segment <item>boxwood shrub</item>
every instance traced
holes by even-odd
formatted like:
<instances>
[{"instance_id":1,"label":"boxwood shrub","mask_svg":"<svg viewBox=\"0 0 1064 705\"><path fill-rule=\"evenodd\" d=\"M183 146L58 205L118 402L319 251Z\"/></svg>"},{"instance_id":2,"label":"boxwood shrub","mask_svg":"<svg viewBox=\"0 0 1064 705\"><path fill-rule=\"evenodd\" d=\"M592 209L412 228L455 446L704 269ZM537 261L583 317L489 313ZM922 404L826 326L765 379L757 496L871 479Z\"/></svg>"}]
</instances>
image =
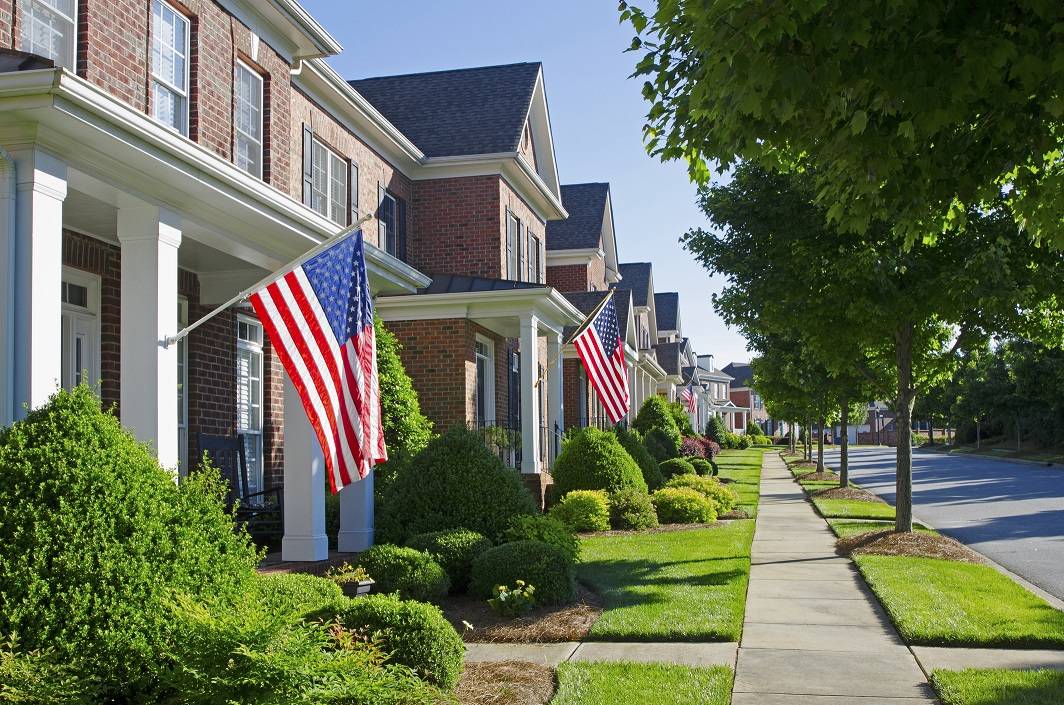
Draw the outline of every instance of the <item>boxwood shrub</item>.
<instances>
[{"instance_id":1,"label":"boxwood shrub","mask_svg":"<svg viewBox=\"0 0 1064 705\"><path fill-rule=\"evenodd\" d=\"M575 588L574 568L568 557L557 547L536 540L524 540L497 546L480 555L473 563L469 591L471 595L484 599L492 598L494 588L499 585L513 586L516 580L522 580L535 587L535 597L537 604L559 604L571 601Z\"/></svg>"},{"instance_id":2,"label":"boxwood shrub","mask_svg":"<svg viewBox=\"0 0 1064 705\"><path fill-rule=\"evenodd\" d=\"M462 639L436 606L422 602L399 599L391 595L372 594L359 598L343 598L320 612L318 616L328 621L334 619L347 628L360 631L370 638L378 639L384 651L391 653L391 661L411 668L427 682L449 690L455 687L462 673L465 648Z\"/></svg>"},{"instance_id":3,"label":"boxwood shrub","mask_svg":"<svg viewBox=\"0 0 1064 705\"><path fill-rule=\"evenodd\" d=\"M402 598L428 601L437 600L447 595L450 589L450 580L447 574L437 561L427 553L410 548L386 544L379 544L359 555L356 565L363 567L375 582L374 591L382 593L398 592Z\"/></svg>"},{"instance_id":4,"label":"boxwood shrub","mask_svg":"<svg viewBox=\"0 0 1064 705\"><path fill-rule=\"evenodd\" d=\"M708 460L704 458L687 458L688 462L695 468L696 473L700 476L711 476L715 474L713 464Z\"/></svg>"},{"instance_id":5,"label":"boxwood shrub","mask_svg":"<svg viewBox=\"0 0 1064 705\"><path fill-rule=\"evenodd\" d=\"M335 581L312 575L299 573L256 575L255 584L257 599L274 612L305 616L342 597L344 592Z\"/></svg>"},{"instance_id":6,"label":"boxwood shrub","mask_svg":"<svg viewBox=\"0 0 1064 705\"><path fill-rule=\"evenodd\" d=\"M503 533L502 542L513 542L527 540L538 540L553 546L561 551L574 563L579 559L580 549L579 539L569 527L557 519L542 515L516 516L511 522L511 526Z\"/></svg>"},{"instance_id":7,"label":"boxwood shrub","mask_svg":"<svg viewBox=\"0 0 1064 705\"><path fill-rule=\"evenodd\" d=\"M416 534L452 529L464 528L475 531L495 540L508 525L512 517L536 512L537 508L531 495L523 484L519 474L504 467L500 459L488 449L479 435L466 429L458 427L433 440L408 463L399 468L395 478L385 495L376 528L382 540L399 543Z\"/></svg>"},{"instance_id":8,"label":"boxwood shrub","mask_svg":"<svg viewBox=\"0 0 1064 705\"><path fill-rule=\"evenodd\" d=\"M633 428L645 435L653 428L662 428L671 430L679 434L677 423L669 404L664 398L656 395L650 397L644 402L632 423Z\"/></svg>"},{"instance_id":9,"label":"boxwood shrub","mask_svg":"<svg viewBox=\"0 0 1064 705\"><path fill-rule=\"evenodd\" d=\"M651 498L656 510L659 520L663 523L708 523L716 520L717 516L713 503L700 493L692 489L686 488L675 488L665 487L654 492Z\"/></svg>"},{"instance_id":10,"label":"boxwood shrub","mask_svg":"<svg viewBox=\"0 0 1064 705\"><path fill-rule=\"evenodd\" d=\"M658 462L647 449L642 436L638 431L617 427L613 431L624 448L639 466L648 490L654 490L661 486L664 480L658 467Z\"/></svg>"},{"instance_id":11,"label":"boxwood shrub","mask_svg":"<svg viewBox=\"0 0 1064 705\"><path fill-rule=\"evenodd\" d=\"M659 465L662 474L666 481L666 486L671 478L678 475L696 475L696 468L688 459L680 458L675 458L663 462Z\"/></svg>"},{"instance_id":12,"label":"boxwood shrub","mask_svg":"<svg viewBox=\"0 0 1064 705\"><path fill-rule=\"evenodd\" d=\"M493 545L492 541L481 534L467 529L454 529L415 535L406 541L406 546L429 554L438 562L447 574L451 583L451 590L456 592L464 590L468 582L472 562L475 558Z\"/></svg>"},{"instance_id":13,"label":"boxwood shrub","mask_svg":"<svg viewBox=\"0 0 1064 705\"><path fill-rule=\"evenodd\" d=\"M655 509L648 494L629 489L616 492L609 496L610 512L610 521L612 528L620 530L642 530L658 526L659 522Z\"/></svg>"},{"instance_id":14,"label":"boxwood shrub","mask_svg":"<svg viewBox=\"0 0 1064 705\"><path fill-rule=\"evenodd\" d=\"M674 458L679 457L681 445L681 436L678 430L671 428L655 427L646 432L644 436L644 443L649 453L660 462Z\"/></svg>"},{"instance_id":15,"label":"boxwood shrub","mask_svg":"<svg viewBox=\"0 0 1064 705\"><path fill-rule=\"evenodd\" d=\"M664 486L674 488L687 488L697 491L713 503L715 511L718 516L734 509L738 502L737 494L731 488L724 485L715 478L690 475L679 475L670 479Z\"/></svg>"},{"instance_id":16,"label":"boxwood shrub","mask_svg":"<svg viewBox=\"0 0 1064 705\"><path fill-rule=\"evenodd\" d=\"M549 516L561 522L574 532L604 531L610 529L609 516L609 504L606 492L599 490L574 490L564 495L559 502L550 509Z\"/></svg>"},{"instance_id":17,"label":"boxwood shrub","mask_svg":"<svg viewBox=\"0 0 1064 705\"><path fill-rule=\"evenodd\" d=\"M589 427L574 433L557 458L552 472L557 495L562 496L574 490L597 490L614 491L625 488L633 488L646 491L646 484L639 468L613 433Z\"/></svg>"}]
</instances>

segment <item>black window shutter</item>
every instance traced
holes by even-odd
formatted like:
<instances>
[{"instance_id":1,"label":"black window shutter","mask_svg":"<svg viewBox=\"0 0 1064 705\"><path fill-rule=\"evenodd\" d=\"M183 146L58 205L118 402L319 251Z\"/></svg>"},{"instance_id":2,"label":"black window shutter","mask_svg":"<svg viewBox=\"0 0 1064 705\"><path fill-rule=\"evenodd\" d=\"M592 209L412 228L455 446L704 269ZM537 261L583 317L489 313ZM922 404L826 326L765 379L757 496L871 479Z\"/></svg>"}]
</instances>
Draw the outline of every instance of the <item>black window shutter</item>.
<instances>
[{"instance_id":1,"label":"black window shutter","mask_svg":"<svg viewBox=\"0 0 1064 705\"><path fill-rule=\"evenodd\" d=\"M349 165L348 185L349 187L349 203L350 209L349 224L353 225L358 219L358 166L352 161Z\"/></svg>"},{"instance_id":2,"label":"black window shutter","mask_svg":"<svg viewBox=\"0 0 1064 705\"><path fill-rule=\"evenodd\" d=\"M515 244L516 248L516 261L517 265L514 280L521 281L523 269L522 246L523 234L525 230L523 224L518 221L517 235Z\"/></svg>"},{"instance_id":3,"label":"black window shutter","mask_svg":"<svg viewBox=\"0 0 1064 705\"><path fill-rule=\"evenodd\" d=\"M397 224L397 244L395 256L401 260L406 261L407 242L407 222L406 217L407 213L405 200L396 196Z\"/></svg>"},{"instance_id":4,"label":"black window shutter","mask_svg":"<svg viewBox=\"0 0 1064 705\"><path fill-rule=\"evenodd\" d=\"M387 224L385 219L383 206L386 192L385 188L378 181L378 207L376 211L376 215L378 222L378 247L387 250L388 243L387 240Z\"/></svg>"},{"instance_id":5,"label":"black window shutter","mask_svg":"<svg viewBox=\"0 0 1064 705\"><path fill-rule=\"evenodd\" d=\"M310 206L312 201L313 181L313 131L308 125L304 124L303 131L303 199L304 205Z\"/></svg>"}]
</instances>

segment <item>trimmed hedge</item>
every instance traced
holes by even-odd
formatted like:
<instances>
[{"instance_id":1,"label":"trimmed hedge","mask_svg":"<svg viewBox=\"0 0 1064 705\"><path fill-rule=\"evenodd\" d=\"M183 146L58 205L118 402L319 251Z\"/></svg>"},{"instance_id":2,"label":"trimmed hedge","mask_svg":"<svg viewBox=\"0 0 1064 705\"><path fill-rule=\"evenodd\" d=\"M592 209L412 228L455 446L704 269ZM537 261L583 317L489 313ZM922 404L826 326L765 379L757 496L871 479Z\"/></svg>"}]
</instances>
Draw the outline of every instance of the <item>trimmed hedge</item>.
<instances>
[{"instance_id":1,"label":"trimmed hedge","mask_svg":"<svg viewBox=\"0 0 1064 705\"><path fill-rule=\"evenodd\" d=\"M478 532L465 529L453 529L416 535L407 540L406 546L429 554L440 564L450 579L452 591L462 591L468 583L470 570L473 559L494 545L492 541Z\"/></svg>"},{"instance_id":2,"label":"trimmed hedge","mask_svg":"<svg viewBox=\"0 0 1064 705\"><path fill-rule=\"evenodd\" d=\"M610 519L612 528L620 530L642 530L658 526L659 522L655 509L649 495L633 490L622 490L609 495L610 509Z\"/></svg>"},{"instance_id":3,"label":"trimmed hedge","mask_svg":"<svg viewBox=\"0 0 1064 705\"><path fill-rule=\"evenodd\" d=\"M696 473L700 476L712 476L716 474L712 463L704 458L691 458L687 460L695 469Z\"/></svg>"},{"instance_id":4,"label":"trimmed hedge","mask_svg":"<svg viewBox=\"0 0 1064 705\"><path fill-rule=\"evenodd\" d=\"M463 670L464 646L462 639L436 606L417 601L401 600L389 595L371 594L359 598L339 600L317 614L324 620L335 619L348 629L363 630L369 637L379 639L385 652L391 652L390 661L410 667L422 678L432 684L450 690L456 686Z\"/></svg>"},{"instance_id":5,"label":"trimmed hedge","mask_svg":"<svg viewBox=\"0 0 1064 705\"><path fill-rule=\"evenodd\" d=\"M661 473L666 480L666 487L671 478L678 475L696 475L696 468L687 459L679 458L669 460L665 461L660 464Z\"/></svg>"},{"instance_id":6,"label":"trimmed hedge","mask_svg":"<svg viewBox=\"0 0 1064 705\"><path fill-rule=\"evenodd\" d=\"M708 523L716 520L717 516L713 503L700 493L692 489L686 488L671 488L667 487L658 490L650 495L659 519L662 523Z\"/></svg>"},{"instance_id":7,"label":"trimmed hedge","mask_svg":"<svg viewBox=\"0 0 1064 705\"><path fill-rule=\"evenodd\" d=\"M573 434L556 460L552 472L557 495L562 496L574 490L597 490L614 491L625 488L633 488L646 491L646 483L639 468L613 433L588 426Z\"/></svg>"},{"instance_id":8,"label":"trimmed hedge","mask_svg":"<svg viewBox=\"0 0 1064 705\"><path fill-rule=\"evenodd\" d=\"M504 532L502 539L506 543L527 540L535 540L544 542L557 548L573 563L578 561L580 553L580 545L578 537L567 525L555 518L542 515L517 516L512 520L509 528Z\"/></svg>"},{"instance_id":9,"label":"trimmed hedge","mask_svg":"<svg viewBox=\"0 0 1064 705\"><path fill-rule=\"evenodd\" d=\"M537 604L561 604L571 600L575 590L575 578L573 565L565 554L556 547L537 540L524 540L497 546L483 553L474 561L470 583L469 594L484 599L493 597L494 588L499 585L513 586L517 580L522 580L535 587L535 597Z\"/></svg>"},{"instance_id":10,"label":"trimmed hedge","mask_svg":"<svg viewBox=\"0 0 1064 705\"><path fill-rule=\"evenodd\" d=\"M678 429L682 435L689 436L693 436L695 431L691 422L690 417L685 404L679 401L668 403L669 411Z\"/></svg>"},{"instance_id":11,"label":"trimmed hedge","mask_svg":"<svg viewBox=\"0 0 1064 705\"><path fill-rule=\"evenodd\" d=\"M738 502L738 496L731 488L724 485L715 478L689 475L672 477L666 484L666 487L675 488L688 488L697 491L713 503L715 511L718 516L734 509Z\"/></svg>"},{"instance_id":12,"label":"trimmed hedge","mask_svg":"<svg viewBox=\"0 0 1064 705\"><path fill-rule=\"evenodd\" d=\"M706 458L706 450L702 437L692 436L684 436L681 443L680 456L686 458Z\"/></svg>"},{"instance_id":13,"label":"trimmed hedge","mask_svg":"<svg viewBox=\"0 0 1064 705\"><path fill-rule=\"evenodd\" d=\"M257 575L255 581L257 600L266 606L268 610L277 613L286 613L303 617L343 597L342 588L334 581L313 575L300 573Z\"/></svg>"},{"instance_id":14,"label":"trimmed hedge","mask_svg":"<svg viewBox=\"0 0 1064 705\"><path fill-rule=\"evenodd\" d=\"M639 466L648 490L655 490L665 482L658 467L658 462L647 449L642 436L638 431L616 427L613 431L624 448Z\"/></svg>"},{"instance_id":15,"label":"trimmed hedge","mask_svg":"<svg viewBox=\"0 0 1064 705\"><path fill-rule=\"evenodd\" d=\"M381 593L398 592L402 598L429 601L438 599L447 595L450 589L450 580L447 574L437 561L429 554L415 549L386 544L379 544L359 555L356 565L363 567L375 582L374 590Z\"/></svg>"},{"instance_id":16,"label":"trimmed hedge","mask_svg":"<svg viewBox=\"0 0 1064 705\"><path fill-rule=\"evenodd\" d=\"M550 509L549 516L561 522L574 532L581 532L604 531L610 529L609 514L609 504L606 492L599 490L576 490L565 494L557 504Z\"/></svg>"},{"instance_id":17,"label":"trimmed hedge","mask_svg":"<svg viewBox=\"0 0 1064 705\"><path fill-rule=\"evenodd\" d=\"M476 531L494 540L504 531L512 517L537 512L536 504L517 473L504 467L500 459L488 449L479 434L459 427L434 440L410 462L403 465L385 496L377 525L378 532L383 540L401 543L415 534L462 528Z\"/></svg>"},{"instance_id":18,"label":"trimmed hedge","mask_svg":"<svg viewBox=\"0 0 1064 705\"><path fill-rule=\"evenodd\" d=\"M671 459L679 457L682 440L679 431L672 428L655 427L649 430L644 436L644 442L648 451L659 463Z\"/></svg>"},{"instance_id":19,"label":"trimmed hedge","mask_svg":"<svg viewBox=\"0 0 1064 705\"><path fill-rule=\"evenodd\" d=\"M634 429L645 435L653 428L661 428L671 430L679 434L679 428L667 401L662 397L655 395L646 399L632 423Z\"/></svg>"}]
</instances>

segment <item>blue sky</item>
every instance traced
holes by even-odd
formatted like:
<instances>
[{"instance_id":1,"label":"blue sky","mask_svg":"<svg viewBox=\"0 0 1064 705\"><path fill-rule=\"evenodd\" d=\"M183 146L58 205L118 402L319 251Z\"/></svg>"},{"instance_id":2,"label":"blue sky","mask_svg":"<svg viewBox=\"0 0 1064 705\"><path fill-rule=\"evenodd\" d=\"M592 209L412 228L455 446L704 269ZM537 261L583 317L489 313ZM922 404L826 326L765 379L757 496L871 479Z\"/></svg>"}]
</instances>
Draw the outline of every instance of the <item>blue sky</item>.
<instances>
[{"instance_id":1,"label":"blue sky","mask_svg":"<svg viewBox=\"0 0 1064 705\"><path fill-rule=\"evenodd\" d=\"M691 227L709 225L695 204L695 187L689 182L683 163L663 164L647 155L642 145L641 128L646 106L640 94L641 82L628 79L637 55L622 53L632 39L630 27L618 25L616 0L540 0L520 3L495 0L461 0L376 3L333 0L303 0L304 5L346 48L330 62L345 77L354 78L526 61L542 61L561 183L610 181L621 261L653 261L656 291L679 291L683 329L699 353L714 353L719 366L750 357L742 336L726 328L711 308L710 295L721 287L678 246L678 237Z\"/></svg>"}]
</instances>

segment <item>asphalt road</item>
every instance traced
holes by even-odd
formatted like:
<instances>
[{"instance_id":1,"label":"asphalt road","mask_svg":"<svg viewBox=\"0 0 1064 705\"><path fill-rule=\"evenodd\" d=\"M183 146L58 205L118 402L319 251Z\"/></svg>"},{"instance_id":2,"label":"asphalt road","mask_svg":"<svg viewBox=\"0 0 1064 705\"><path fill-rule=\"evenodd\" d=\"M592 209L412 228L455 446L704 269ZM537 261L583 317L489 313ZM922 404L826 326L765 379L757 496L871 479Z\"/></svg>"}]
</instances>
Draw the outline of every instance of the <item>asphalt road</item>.
<instances>
[{"instance_id":1,"label":"asphalt road","mask_svg":"<svg viewBox=\"0 0 1064 705\"><path fill-rule=\"evenodd\" d=\"M914 516L982 553L1058 598L1064 599L1064 466L1050 467L991 459L914 451ZM851 448L851 479L893 503L895 498L894 448ZM837 465L838 453L829 451L824 454L829 465Z\"/></svg>"}]
</instances>

